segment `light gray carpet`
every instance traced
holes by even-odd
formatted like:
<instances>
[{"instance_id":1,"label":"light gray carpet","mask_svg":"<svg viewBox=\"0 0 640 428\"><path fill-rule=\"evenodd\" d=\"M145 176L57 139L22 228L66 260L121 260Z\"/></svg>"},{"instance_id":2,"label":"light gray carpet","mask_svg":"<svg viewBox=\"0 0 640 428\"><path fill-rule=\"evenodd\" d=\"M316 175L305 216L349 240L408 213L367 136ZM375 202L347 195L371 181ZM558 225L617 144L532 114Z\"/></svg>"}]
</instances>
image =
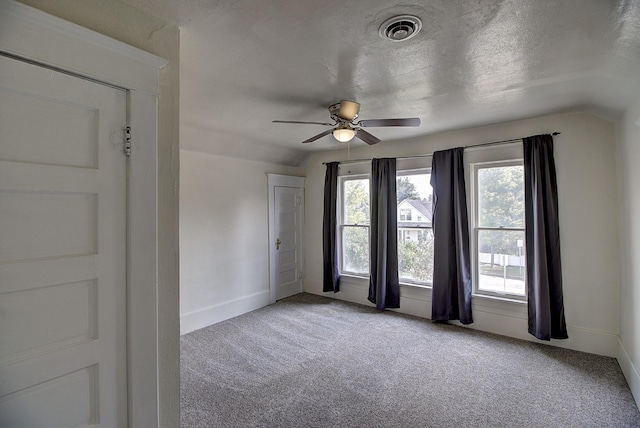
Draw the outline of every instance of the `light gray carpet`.
<instances>
[{"instance_id":1,"label":"light gray carpet","mask_svg":"<svg viewBox=\"0 0 640 428\"><path fill-rule=\"evenodd\" d=\"M301 294L272 305L183 336L181 340L181 407L183 428L200 427L640 427L640 415L627 384L615 359L512 339L390 312L380 312L366 307L308 294Z\"/></svg>"}]
</instances>

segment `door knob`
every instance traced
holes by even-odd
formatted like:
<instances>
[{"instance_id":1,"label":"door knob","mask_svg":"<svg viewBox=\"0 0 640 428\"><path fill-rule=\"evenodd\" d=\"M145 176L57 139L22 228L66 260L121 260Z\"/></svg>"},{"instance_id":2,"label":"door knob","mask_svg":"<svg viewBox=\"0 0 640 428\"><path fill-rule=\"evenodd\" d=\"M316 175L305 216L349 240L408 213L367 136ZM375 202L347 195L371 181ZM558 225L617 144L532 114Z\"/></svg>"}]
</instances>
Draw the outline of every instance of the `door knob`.
<instances>
[{"instance_id":1,"label":"door knob","mask_svg":"<svg viewBox=\"0 0 640 428\"><path fill-rule=\"evenodd\" d=\"M278 251L281 244L282 243L280 239L278 238L276 241L276 248Z\"/></svg>"}]
</instances>

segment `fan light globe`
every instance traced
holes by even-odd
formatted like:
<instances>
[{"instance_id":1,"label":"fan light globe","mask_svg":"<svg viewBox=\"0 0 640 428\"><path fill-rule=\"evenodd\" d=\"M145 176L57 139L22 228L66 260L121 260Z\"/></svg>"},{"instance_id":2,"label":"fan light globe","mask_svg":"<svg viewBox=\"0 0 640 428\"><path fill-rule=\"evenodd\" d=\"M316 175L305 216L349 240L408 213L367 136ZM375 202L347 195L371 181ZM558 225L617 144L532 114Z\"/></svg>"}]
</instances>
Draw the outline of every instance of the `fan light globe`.
<instances>
[{"instance_id":1,"label":"fan light globe","mask_svg":"<svg viewBox=\"0 0 640 428\"><path fill-rule=\"evenodd\" d=\"M333 130L333 134L334 138L340 142L347 142L353 139L355 135L355 130L351 129L344 128L342 129L337 129Z\"/></svg>"}]
</instances>

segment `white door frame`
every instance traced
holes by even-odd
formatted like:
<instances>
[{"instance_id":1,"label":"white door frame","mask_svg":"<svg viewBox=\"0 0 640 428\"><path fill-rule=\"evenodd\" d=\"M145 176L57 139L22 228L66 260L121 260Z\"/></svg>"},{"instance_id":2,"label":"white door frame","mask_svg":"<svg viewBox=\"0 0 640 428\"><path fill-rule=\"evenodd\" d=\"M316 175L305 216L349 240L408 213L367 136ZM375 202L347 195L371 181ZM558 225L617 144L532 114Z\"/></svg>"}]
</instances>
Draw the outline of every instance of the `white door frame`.
<instances>
[{"instance_id":1,"label":"white door frame","mask_svg":"<svg viewBox=\"0 0 640 428\"><path fill-rule=\"evenodd\" d=\"M276 257L275 250L276 252L275 242L277 238L275 235L275 187L293 187L302 189L304 195L304 184L305 178L301 177L272 174L267 174L268 178L269 200L269 242L270 300L271 304L276 303L276 290L277 286L276 279L276 272L277 266L275 265ZM304 236L301 234L301 263L303 269L304 267ZM303 206L300 221L302 231L304 231L304 204Z\"/></svg>"},{"instance_id":2,"label":"white door frame","mask_svg":"<svg viewBox=\"0 0 640 428\"><path fill-rule=\"evenodd\" d=\"M157 268L157 104L159 69L166 65L166 60L25 5L9 0L0 0L0 52L83 77L128 90L128 124L132 129L132 154L128 160L127 269L127 335L128 409L129 427L158 427L158 363Z\"/></svg>"}]
</instances>

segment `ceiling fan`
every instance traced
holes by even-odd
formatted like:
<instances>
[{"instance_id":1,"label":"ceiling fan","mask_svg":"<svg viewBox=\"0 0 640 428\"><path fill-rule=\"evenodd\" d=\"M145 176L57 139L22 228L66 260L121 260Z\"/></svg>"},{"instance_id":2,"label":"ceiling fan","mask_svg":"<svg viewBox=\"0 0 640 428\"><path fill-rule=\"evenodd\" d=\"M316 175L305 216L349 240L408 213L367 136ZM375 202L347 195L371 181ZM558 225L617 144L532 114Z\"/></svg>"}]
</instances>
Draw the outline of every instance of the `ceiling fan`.
<instances>
[{"instance_id":1,"label":"ceiling fan","mask_svg":"<svg viewBox=\"0 0 640 428\"><path fill-rule=\"evenodd\" d=\"M330 116L334 123L322 122L273 120L274 123L311 124L329 126L332 128L310 138L301 143L310 143L319 139L329 134L333 134L336 139L341 142L347 142L356 137L370 145L379 143L381 140L363 129L365 127L416 127L420 125L420 118L374 119L356 121L360 108L360 104L356 102L343 100L338 103L333 104L328 107Z\"/></svg>"}]
</instances>

